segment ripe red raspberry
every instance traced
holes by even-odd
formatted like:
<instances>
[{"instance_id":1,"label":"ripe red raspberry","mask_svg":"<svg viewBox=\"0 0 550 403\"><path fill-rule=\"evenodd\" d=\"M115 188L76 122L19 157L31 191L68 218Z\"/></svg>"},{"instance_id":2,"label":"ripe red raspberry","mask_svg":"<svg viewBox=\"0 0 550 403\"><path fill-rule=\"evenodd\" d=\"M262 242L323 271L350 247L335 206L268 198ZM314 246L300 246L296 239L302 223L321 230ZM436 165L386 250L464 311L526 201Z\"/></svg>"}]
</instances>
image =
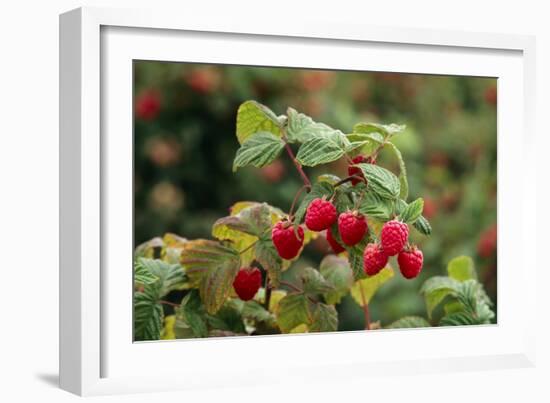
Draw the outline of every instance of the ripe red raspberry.
<instances>
[{"instance_id":1,"label":"ripe red raspberry","mask_svg":"<svg viewBox=\"0 0 550 403\"><path fill-rule=\"evenodd\" d=\"M237 294L241 300L246 301L251 300L255 295L261 286L262 278L261 272L258 268L254 267L244 267L239 270L233 282L233 286Z\"/></svg>"},{"instance_id":2,"label":"ripe red raspberry","mask_svg":"<svg viewBox=\"0 0 550 403\"><path fill-rule=\"evenodd\" d=\"M280 221L272 228L272 240L279 255L281 258L289 260L297 256L302 246L304 238L304 230L299 226L297 232L299 237L296 237L292 223L288 221Z\"/></svg>"},{"instance_id":3,"label":"ripe red raspberry","mask_svg":"<svg viewBox=\"0 0 550 403\"><path fill-rule=\"evenodd\" d=\"M161 107L161 102L159 93L155 90L147 90L139 95L136 100L135 109L136 114L140 119L149 121L155 119L158 115L160 111Z\"/></svg>"},{"instance_id":4,"label":"ripe red raspberry","mask_svg":"<svg viewBox=\"0 0 550 403\"><path fill-rule=\"evenodd\" d=\"M336 221L337 213L335 206L331 202L320 198L316 198L308 206L305 218L305 223L308 229L315 231L321 231L328 228Z\"/></svg>"},{"instance_id":5,"label":"ripe red raspberry","mask_svg":"<svg viewBox=\"0 0 550 403\"><path fill-rule=\"evenodd\" d=\"M381 244L385 254L389 256L393 256L400 252L403 248L407 242L409 231L407 224L404 223L397 220L393 220L385 223L382 229L381 234Z\"/></svg>"},{"instance_id":6,"label":"ripe red raspberry","mask_svg":"<svg viewBox=\"0 0 550 403\"><path fill-rule=\"evenodd\" d=\"M388 261L388 257L383 251L380 245L371 243L366 246L363 256L364 269L367 275L371 276L376 274L385 267Z\"/></svg>"},{"instance_id":7,"label":"ripe red raspberry","mask_svg":"<svg viewBox=\"0 0 550 403\"><path fill-rule=\"evenodd\" d=\"M346 245L351 246L356 244L361 241L368 229L366 218L361 214L356 211L348 211L340 215L338 219L338 226L340 235L342 240Z\"/></svg>"},{"instance_id":8,"label":"ripe red raspberry","mask_svg":"<svg viewBox=\"0 0 550 403\"><path fill-rule=\"evenodd\" d=\"M400 270L402 274L405 278L410 279L415 278L421 271L423 263L423 252L414 246L408 250L404 250L399 253L398 258L398 262Z\"/></svg>"},{"instance_id":9,"label":"ripe red raspberry","mask_svg":"<svg viewBox=\"0 0 550 403\"><path fill-rule=\"evenodd\" d=\"M348 166L348 175L351 176L355 175L357 176L364 177L360 168L353 166L349 165L351 166ZM354 164L365 163L367 162L367 158L362 155L356 156L358 157L353 158L352 163ZM355 178L351 180L352 185L357 185L355 184L359 183L363 181L360 179L355 179Z\"/></svg>"},{"instance_id":10,"label":"ripe red raspberry","mask_svg":"<svg viewBox=\"0 0 550 403\"><path fill-rule=\"evenodd\" d=\"M335 254L337 254L341 253L345 251L345 248L341 245L338 242L333 236L330 227L326 232L326 238L331 247Z\"/></svg>"}]
</instances>

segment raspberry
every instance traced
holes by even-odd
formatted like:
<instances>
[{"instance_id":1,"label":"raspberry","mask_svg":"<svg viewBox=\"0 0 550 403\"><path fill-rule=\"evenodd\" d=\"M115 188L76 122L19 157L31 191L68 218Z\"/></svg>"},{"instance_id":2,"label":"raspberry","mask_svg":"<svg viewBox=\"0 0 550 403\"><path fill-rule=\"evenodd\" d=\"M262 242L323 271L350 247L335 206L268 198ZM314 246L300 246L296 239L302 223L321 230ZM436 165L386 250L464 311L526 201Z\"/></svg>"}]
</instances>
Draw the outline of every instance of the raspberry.
<instances>
[{"instance_id":1,"label":"raspberry","mask_svg":"<svg viewBox=\"0 0 550 403\"><path fill-rule=\"evenodd\" d=\"M316 198L308 206L305 219L305 223L308 229L315 231L321 231L328 228L336 221L337 215L337 211L333 204L329 201L324 200L320 198Z\"/></svg>"},{"instance_id":2,"label":"raspberry","mask_svg":"<svg viewBox=\"0 0 550 403\"><path fill-rule=\"evenodd\" d=\"M368 228L366 220L364 216L356 211L348 211L340 215L338 219L338 226L340 235L342 240L346 245L351 246L356 244L361 241L365 234Z\"/></svg>"},{"instance_id":3,"label":"raspberry","mask_svg":"<svg viewBox=\"0 0 550 403\"><path fill-rule=\"evenodd\" d=\"M351 166L348 166L348 175L351 176L356 175L362 177L364 177L360 168L353 166L349 165ZM367 158L366 158L362 155L360 155L354 158L353 157L352 163L355 164L363 163L367 162ZM357 185L355 184L359 183L363 181L360 179L355 179L355 178L351 180L352 185Z\"/></svg>"},{"instance_id":4,"label":"raspberry","mask_svg":"<svg viewBox=\"0 0 550 403\"><path fill-rule=\"evenodd\" d=\"M288 221L280 221L272 228L272 240L279 255L281 258L289 260L297 256L302 246L304 238L304 230L299 226L297 231L298 235L296 238L293 225Z\"/></svg>"},{"instance_id":5,"label":"raspberry","mask_svg":"<svg viewBox=\"0 0 550 403\"><path fill-rule=\"evenodd\" d=\"M255 267L244 267L239 270L233 282L233 286L237 294L241 300L246 301L251 300L255 295L259 289L262 281L262 277L261 273L259 269Z\"/></svg>"},{"instance_id":6,"label":"raspberry","mask_svg":"<svg viewBox=\"0 0 550 403\"><path fill-rule=\"evenodd\" d=\"M363 256L364 269L367 275L371 276L376 274L385 267L388 261L388 257L383 251L380 245L371 243L366 246Z\"/></svg>"},{"instance_id":7,"label":"raspberry","mask_svg":"<svg viewBox=\"0 0 550 403\"><path fill-rule=\"evenodd\" d=\"M330 227L326 232L326 238L331 247L335 254L337 254L341 253L345 251L345 248L341 245L338 242L333 236Z\"/></svg>"},{"instance_id":8,"label":"raspberry","mask_svg":"<svg viewBox=\"0 0 550 403\"><path fill-rule=\"evenodd\" d=\"M415 278L421 271L423 263L423 252L414 246L408 250L404 250L399 253L398 258L398 262L400 270L402 274L405 278L410 279Z\"/></svg>"},{"instance_id":9,"label":"raspberry","mask_svg":"<svg viewBox=\"0 0 550 403\"><path fill-rule=\"evenodd\" d=\"M136 114L140 119L148 121L154 120L158 115L160 111L161 107L161 102L159 94L156 90L147 90L139 95L136 100L135 110Z\"/></svg>"},{"instance_id":10,"label":"raspberry","mask_svg":"<svg viewBox=\"0 0 550 403\"><path fill-rule=\"evenodd\" d=\"M407 224L401 222L397 220L393 220L385 223L382 229L381 234L381 244L385 254L389 256L393 256L400 252L403 248L407 242L409 231Z\"/></svg>"}]
</instances>

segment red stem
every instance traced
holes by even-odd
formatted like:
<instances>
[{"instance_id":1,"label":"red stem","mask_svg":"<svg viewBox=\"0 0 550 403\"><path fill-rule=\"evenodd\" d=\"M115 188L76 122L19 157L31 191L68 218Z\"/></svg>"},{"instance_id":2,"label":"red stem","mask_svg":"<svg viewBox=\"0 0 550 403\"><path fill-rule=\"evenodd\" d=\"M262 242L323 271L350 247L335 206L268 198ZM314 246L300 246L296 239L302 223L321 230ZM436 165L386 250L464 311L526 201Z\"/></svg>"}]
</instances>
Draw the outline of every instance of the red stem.
<instances>
[{"instance_id":1,"label":"red stem","mask_svg":"<svg viewBox=\"0 0 550 403\"><path fill-rule=\"evenodd\" d=\"M311 187L311 183L307 176L303 170L301 164L297 161L291 148L289 144L285 141L285 147L288 154L298 171L305 185Z\"/></svg>"}]
</instances>

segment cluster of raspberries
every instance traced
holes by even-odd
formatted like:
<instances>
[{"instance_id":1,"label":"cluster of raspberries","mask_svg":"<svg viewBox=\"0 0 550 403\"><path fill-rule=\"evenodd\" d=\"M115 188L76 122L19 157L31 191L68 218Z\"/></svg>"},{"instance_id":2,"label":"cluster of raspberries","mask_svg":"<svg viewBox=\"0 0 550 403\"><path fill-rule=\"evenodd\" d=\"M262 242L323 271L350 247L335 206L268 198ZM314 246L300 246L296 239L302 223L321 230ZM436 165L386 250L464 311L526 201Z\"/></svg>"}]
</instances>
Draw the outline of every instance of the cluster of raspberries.
<instances>
[{"instance_id":1,"label":"cluster of raspberries","mask_svg":"<svg viewBox=\"0 0 550 403\"><path fill-rule=\"evenodd\" d=\"M376 274L387 265L389 257L397 255L397 259L401 273L407 279L415 278L420 273L423 263L423 253L415 246L407 246L409 231L408 225L395 219L385 223L382 229L379 243L370 243L365 247L363 255L363 264L366 275L372 276ZM342 253L345 249L332 235L331 226L337 222L338 232L343 243L348 246L353 246L359 243L368 231L368 227L366 217L357 211L348 211L338 215L335 207L331 202L321 198L317 198L310 203L306 212L305 221L306 227L313 231L326 231L327 240L336 254ZM280 257L289 260L295 258L302 248L304 239L304 230L299 226L295 229L292 222L284 220L277 223L272 230L272 240ZM262 276L258 268L245 267L240 269L234 281L233 286L239 298L246 301L252 299L261 286Z\"/></svg>"},{"instance_id":2,"label":"cluster of raspberries","mask_svg":"<svg viewBox=\"0 0 550 403\"><path fill-rule=\"evenodd\" d=\"M382 229L380 243L372 243L367 245L364 251L364 269L367 275L375 275L386 266L389 257L396 255L401 272L405 278L411 279L417 276L422 269L423 259L422 252L414 246L407 247L409 231L408 225L395 219L384 224ZM330 227L337 222L338 230L342 243L348 246L356 245L363 239L368 230L366 217L357 211L347 211L339 215L334 205L329 201L322 198L317 198L312 201L308 207L305 218L305 226L312 231L326 231L327 240L336 254L342 253L345 249L334 237ZM291 223L282 221L276 224L272 232L273 242L280 256L285 259L291 259L297 256L303 244L304 232L300 226L296 232Z\"/></svg>"}]
</instances>

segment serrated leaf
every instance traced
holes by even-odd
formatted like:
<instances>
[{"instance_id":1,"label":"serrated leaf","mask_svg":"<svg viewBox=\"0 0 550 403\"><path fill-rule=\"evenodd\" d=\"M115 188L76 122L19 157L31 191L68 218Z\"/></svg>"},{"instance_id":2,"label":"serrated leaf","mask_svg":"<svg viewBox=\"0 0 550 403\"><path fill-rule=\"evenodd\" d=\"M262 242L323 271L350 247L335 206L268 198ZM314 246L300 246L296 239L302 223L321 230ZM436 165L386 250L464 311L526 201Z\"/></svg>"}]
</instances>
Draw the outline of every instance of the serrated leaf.
<instances>
[{"instance_id":1,"label":"serrated leaf","mask_svg":"<svg viewBox=\"0 0 550 403\"><path fill-rule=\"evenodd\" d=\"M159 340L163 326L163 309L157 298L156 293L147 292L147 287L144 292L138 292L134 293L134 341L142 341Z\"/></svg>"},{"instance_id":2,"label":"serrated leaf","mask_svg":"<svg viewBox=\"0 0 550 403\"><path fill-rule=\"evenodd\" d=\"M388 221L391 217L393 212L393 204L391 200L384 198L373 192L366 192L361 200L359 207L359 211L363 214L373 218L377 218L384 221Z\"/></svg>"},{"instance_id":3,"label":"serrated leaf","mask_svg":"<svg viewBox=\"0 0 550 403\"><path fill-rule=\"evenodd\" d=\"M271 216L271 209L267 204L261 203L243 204L249 202L241 202L241 205L232 208L232 211L239 211L231 216L221 218L215 222L212 228L212 235L219 240L228 240L232 242L234 248L239 251L246 251L240 255L243 265L249 265L254 258L254 248L249 247L257 242L260 236L263 236L270 231L272 221Z\"/></svg>"},{"instance_id":4,"label":"serrated leaf","mask_svg":"<svg viewBox=\"0 0 550 403\"><path fill-rule=\"evenodd\" d=\"M168 294L171 291L176 289L182 285L186 280L185 272L184 271L180 264L171 264L159 259L138 258L136 264L156 278L157 280L146 285L145 289L149 291L157 300Z\"/></svg>"},{"instance_id":5,"label":"serrated leaf","mask_svg":"<svg viewBox=\"0 0 550 403\"><path fill-rule=\"evenodd\" d=\"M399 195L402 199L407 200L409 188L408 183L406 166L404 160L400 151L394 143L388 142L387 144L393 152L398 162L400 170L399 178L400 184L400 193Z\"/></svg>"},{"instance_id":6,"label":"serrated leaf","mask_svg":"<svg viewBox=\"0 0 550 403\"><path fill-rule=\"evenodd\" d=\"M138 284L146 285L151 284L159 280L159 278L150 271L147 266L143 265L142 260L144 258L138 258L134 265L134 282Z\"/></svg>"},{"instance_id":7,"label":"serrated leaf","mask_svg":"<svg viewBox=\"0 0 550 403\"><path fill-rule=\"evenodd\" d=\"M275 324L275 316L261 305L255 301L248 301L243 304L242 313L243 318L251 319L257 322L264 322L270 324Z\"/></svg>"},{"instance_id":8,"label":"serrated leaf","mask_svg":"<svg viewBox=\"0 0 550 403\"><path fill-rule=\"evenodd\" d=\"M470 315L469 313L461 311L462 312L456 312L449 315L444 316L439 322L439 326L451 326L472 325L479 324L477 320Z\"/></svg>"},{"instance_id":9,"label":"serrated leaf","mask_svg":"<svg viewBox=\"0 0 550 403\"><path fill-rule=\"evenodd\" d=\"M348 293L354 281L353 273L346 258L341 258L335 255L328 255L320 262L320 272L327 282L331 284L335 289L324 294L326 302L329 304L335 304L340 302L342 297Z\"/></svg>"},{"instance_id":10,"label":"serrated leaf","mask_svg":"<svg viewBox=\"0 0 550 403\"><path fill-rule=\"evenodd\" d=\"M422 198L418 198L406 206L400 215L402 221L409 224L413 224L421 215L423 210L424 202Z\"/></svg>"},{"instance_id":11,"label":"serrated leaf","mask_svg":"<svg viewBox=\"0 0 550 403\"><path fill-rule=\"evenodd\" d=\"M351 295L358 304L363 307L368 304L379 288L394 276L394 270L388 265L377 274L355 282L351 289Z\"/></svg>"},{"instance_id":12,"label":"serrated leaf","mask_svg":"<svg viewBox=\"0 0 550 403\"><path fill-rule=\"evenodd\" d=\"M280 300L277 312L277 324L283 333L288 333L293 329L302 324L307 324L311 323L311 316L310 307L307 298L304 294L300 293L301 294L289 294Z\"/></svg>"},{"instance_id":13,"label":"serrated leaf","mask_svg":"<svg viewBox=\"0 0 550 403\"><path fill-rule=\"evenodd\" d=\"M259 132L247 138L242 145L237 151L233 164L233 173L239 168L249 165L260 168L270 164L278 157L285 146L284 140L268 132Z\"/></svg>"},{"instance_id":14,"label":"serrated leaf","mask_svg":"<svg viewBox=\"0 0 550 403\"><path fill-rule=\"evenodd\" d=\"M337 131L336 130L322 123L318 123L308 116L298 112L292 108L288 108L287 113L288 118L286 132L286 136L289 143L304 143L312 139L313 137L326 135Z\"/></svg>"},{"instance_id":15,"label":"serrated leaf","mask_svg":"<svg viewBox=\"0 0 550 403\"><path fill-rule=\"evenodd\" d=\"M366 277L364 270L363 256L365 247L368 242L368 238L366 236L360 243L353 246L345 246L348 256L348 260L355 280L359 280ZM341 240L339 233L337 241L342 245L344 245Z\"/></svg>"},{"instance_id":16,"label":"serrated leaf","mask_svg":"<svg viewBox=\"0 0 550 403\"><path fill-rule=\"evenodd\" d=\"M325 279L318 270L310 267L305 267L302 271L300 276L303 282L303 289L306 294L319 294L328 292L334 290L334 286L325 280Z\"/></svg>"},{"instance_id":17,"label":"serrated leaf","mask_svg":"<svg viewBox=\"0 0 550 403\"><path fill-rule=\"evenodd\" d=\"M186 338L193 337L197 338L206 337L208 334L205 312L198 294L194 289L183 298L179 308L176 311L175 332L177 338Z\"/></svg>"},{"instance_id":18,"label":"serrated leaf","mask_svg":"<svg viewBox=\"0 0 550 403\"><path fill-rule=\"evenodd\" d=\"M334 187L330 183L326 182L316 182L312 187L309 193L307 193L301 202L294 215L294 222L296 227L301 224L304 218L307 208L312 201L317 198L321 198L324 196L328 197L332 196L334 191Z\"/></svg>"},{"instance_id":19,"label":"serrated leaf","mask_svg":"<svg viewBox=\"0 0 550 403\"><path fill-rule=\"evenodd\" d=\"M394 124L394 123L387 125L375 123L359 123L354 126L353 133L373 133L377 132L381 134L385 137L396 134L405 130L406 126L402 125Z\"/></svg>"},{"instance_id":20,"label":"serrated leaf","mask_svg":"<svg viewBox=\"0 0 550 403\"><path fill-rule=\"evenodd\" d=\"M465 281L471 279L477 279L477 275L475 269L474 263L472 258L468 256L459 256L454 258L448 263L447 268L448 276L458 281Z\"/></svg>"},{"instance_id":21,"label":"serrated leaf","mask_svg":"<svg viewBox=\"0 0 550 403\"><path fill-rule=\"evenodd\" d=\"M362 163L356 165L362 172L368 183L367 186L369 190L374 192L383 198L392 199L398 199L400 192L400 183L397 177L390 171L377 165Z\"/></svg>"},{"instance_id":22,"label":"serrated leaf","mask_svg":"<svg viewBox=\"0 0 550 403\"><path fill-rule=\"evenodd\" d=\"M208 313L215 313L223 304L231 291L233 281L240 267L240 257L237 250L221 245L219 242L206 240L195 240L187 243L182 251L181 258L181 263L185 268L187 273L191 275L194 274L200 276L200 295Z\"/></svg>"},{"instance_id":23,"label":"serrated leaf","mask_svg":"<svg viewBox=\"0 0 550 403\"><path fill-rule=\"evenodd\" d=\"M338 315L336 310L334 306L321 303L316 304L314 309L312 322L308 329L312 332L326 332L337 331L338 327Z\"/></svg>"},{"instance_id":24,"label":"serrated leaf","mask_svg":"<svg viewBox=\"0 0 550 403\"><path fill-rule=\"evenodd\" d=\"M420 289L420 293L424 295L428 316L430 319L434 309L449 295L456 295L459 288L459 283L455 280L451 278L442 276L434 276L425 281Z\"/></svg>"},{"instance_id":25,"label":"serrated leaf","mask_svg":"<svg viewBox=\"0 0 550 403\"><path fill-rule=\"evenodd\" d=\"M417 316L406 316L390 324L386 328L390 329L403 328L412 328L431 327L430 323L425 319L421 317Z\"/></svg>"},{"instance_id":26,"label":"serrated leaf","mask_svg":"<svg viewBox=\"0 0 550 403\"><path fill-rule=\"evenodd\" d=\"M277 252L270 237L269 238L261 239L256 243L255 250L255 257L256 259L268 273L269 279L272 287L278 287L280 283L280 279L283 269L283 261Z\"/></svg>"},{"instance_id":27,"label":"serrated leaf","mask_svg":"<svg viewBox=\"0 0 550 403\"><path fill-rule=\"evenodd\" d=\"M281 123L276 115L267 107L255 101L250 100L240 104L237 114L236 132L239 143L242 144L251 136L259 132L268 132L276 136L281 137Z\"/></svg>"},{"instance_id":28,"label":"serrated leaf","mask_svg":"<svg viewBox=\"0 0 550 403\"><path fill-rule=\"evenodd\" d=\"M302 144L297 153L296 158L301 165L313 167L318 165L336 161L344 155L349 144L342 145L343 138L347 140L343 134L339 132L335 132L325 135L319 136L315 136Z\"/></svg>"},{"instance_id":29,"label":"serrated leaf","mask_svg":"<svg viewBox=\"0 0 550 403\"><path fill-rule=\"evenodd\" d=\"M414 228L420 232L422 234L427 236L431 234L432 230L431 226L429 222L425 217L421 215L413 224Z\"/></svg>"}]
</instances>

